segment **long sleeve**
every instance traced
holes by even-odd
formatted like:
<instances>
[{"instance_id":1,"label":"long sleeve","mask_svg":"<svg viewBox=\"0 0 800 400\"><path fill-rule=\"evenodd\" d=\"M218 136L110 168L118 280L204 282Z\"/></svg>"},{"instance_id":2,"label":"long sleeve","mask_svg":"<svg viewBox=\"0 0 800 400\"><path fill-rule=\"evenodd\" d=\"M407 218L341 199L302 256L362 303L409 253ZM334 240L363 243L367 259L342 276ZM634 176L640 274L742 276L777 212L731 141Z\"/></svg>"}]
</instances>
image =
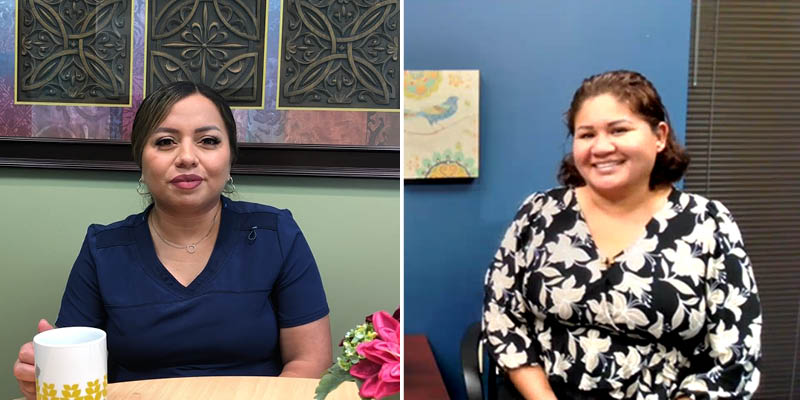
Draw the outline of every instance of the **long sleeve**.
<instances>
[{"instance_id":1,"label":"long sleeve","mask_svg":"<svg viewBox=\"0 0 800 400\"><path fill-rule=\"evenodd\" d=\"M680 388L675 397L687 396L693 399L750 399L758 386L759 380L758 362L761 357L760 339L762 322L761 306L750 260L745 252L740 231L727 209L720 202L710 202L710 209L715 215L717 229L714 235L716 245L706 273L706 330L704 341L696 348L692 358L692 373L682 380Z\"/></svg>"},{"instance_id":2,"label":"long sleeve","mask_svg":"<svg viewBox=\"0 0 800 400\"><path fill-rule=\"evenodd\" d=\"M524 294L526 263L526 248L531 245L531 235L530 222L542 200L541 195L533 195L523 203L511 225L507 230L500 246L486 274L482 326L490 354L495 358L500 366L506 369L517 368L521 366L541 364L540 347L532 337L534 324L543 322L526 305Z\"/></svg>"}]
</instances>

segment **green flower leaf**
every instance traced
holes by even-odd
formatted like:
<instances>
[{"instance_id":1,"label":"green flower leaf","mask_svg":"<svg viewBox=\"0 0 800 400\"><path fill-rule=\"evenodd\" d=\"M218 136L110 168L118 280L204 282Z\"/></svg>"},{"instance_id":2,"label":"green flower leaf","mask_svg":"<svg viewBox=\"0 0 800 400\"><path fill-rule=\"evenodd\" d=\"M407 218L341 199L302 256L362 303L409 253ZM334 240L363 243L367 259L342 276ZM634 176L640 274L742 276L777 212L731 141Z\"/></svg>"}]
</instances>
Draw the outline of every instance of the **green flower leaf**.
<instances>
[{"instance_id":1,"label":"green flower leaf","mask_svg":"<svg viewBox=\"0 0 800 400\"><path fill-rule=\"evenodd\" d=\"M325 375L321 379L315 391L315 400L324 400L330 392L334 390L342 383L348 381L355 381L355 378L348 373L335 365L328 369Z\"/></svg>"}]
</instances>

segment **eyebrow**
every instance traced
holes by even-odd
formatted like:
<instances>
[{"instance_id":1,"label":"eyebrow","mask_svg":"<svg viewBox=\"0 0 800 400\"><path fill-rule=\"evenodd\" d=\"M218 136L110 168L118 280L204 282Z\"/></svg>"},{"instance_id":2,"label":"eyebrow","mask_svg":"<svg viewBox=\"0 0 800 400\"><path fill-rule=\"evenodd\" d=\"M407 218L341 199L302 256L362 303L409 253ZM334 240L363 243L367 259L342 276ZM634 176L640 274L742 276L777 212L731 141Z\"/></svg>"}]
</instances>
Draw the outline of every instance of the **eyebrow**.
<instances>
[{"instance_id":1,"label":"eyebrow","mask_svg":"<svg viewBox=\"0 0 800 400\"><path fill-rule=\"evenodd\" d=\"M210 125L201 127L195 129L194 133L201 133L214 130L221 132L221 129L215 125ZM167 127L159 127L154 130L154 133L162 132L167 133L176 134L180 132L176 129Z\"/></svg>"},{"instance_id":2,"label":"eyebrow","mask_svg":"<svg viewBox=\"0 0 800 400\"><path fill-rule=\"evenodd\" d=\"M608 126L616 125L617 124L629 122L630 121L624 118L612 121L606 124ZM576 128L576 130L585 129L592 129L595 127L592 125L581 125Z\"/></svg>"}]
</instances>

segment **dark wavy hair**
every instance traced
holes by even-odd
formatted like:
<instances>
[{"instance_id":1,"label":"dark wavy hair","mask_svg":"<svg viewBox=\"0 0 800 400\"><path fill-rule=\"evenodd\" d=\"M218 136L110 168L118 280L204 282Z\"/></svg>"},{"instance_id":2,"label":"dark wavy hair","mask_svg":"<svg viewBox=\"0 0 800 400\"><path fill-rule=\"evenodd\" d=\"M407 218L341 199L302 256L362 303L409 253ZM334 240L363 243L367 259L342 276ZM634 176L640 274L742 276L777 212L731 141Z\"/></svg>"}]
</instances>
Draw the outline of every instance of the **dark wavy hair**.
<instances>
[{"instance_id":1,"label":"dark wavy hair","mask_svg":"<svg viewBox=\"0 0 800 400\"><path fill-rule=\"evenodd\" d=\"M586 100L604 94L612 95L625 104L635 113L647 121L654 131L661 122L665 122L669 129L665 147L657 154L649 183L650 189L667 184L671 184L681 179L685 172L690 160L688 153L677 141L666 109L657 91L651 82L638 72L623 70L615 70L587 77L576 91L571 102L569 110L565 114L565 120L568 130L568 136L573 138L575 131L575 121L576 115ZM561 184L571 186L581 186L586 185L576 166L571 152L564 157L561 163L558 174L558 179Z\"/></svg>"},{"instance_id":2,"label":"dark wavy hair","mask_svg":"<svg viewBox=\"0 0 800 400\"><path fill-rule=\"evenodd\" d=\"M229 141L231 152L231 165L235 162L239 152L237 140L236 124L230 107L221 95L204 84L184 81L170 83L159 88L147 96L140 105L133 122L131 139L133 158L141 169L141 158L147 139L150 135L167 116L175 103L194 94L200 94L214 103L222 118Z\"/></svg>"}]
</instances>

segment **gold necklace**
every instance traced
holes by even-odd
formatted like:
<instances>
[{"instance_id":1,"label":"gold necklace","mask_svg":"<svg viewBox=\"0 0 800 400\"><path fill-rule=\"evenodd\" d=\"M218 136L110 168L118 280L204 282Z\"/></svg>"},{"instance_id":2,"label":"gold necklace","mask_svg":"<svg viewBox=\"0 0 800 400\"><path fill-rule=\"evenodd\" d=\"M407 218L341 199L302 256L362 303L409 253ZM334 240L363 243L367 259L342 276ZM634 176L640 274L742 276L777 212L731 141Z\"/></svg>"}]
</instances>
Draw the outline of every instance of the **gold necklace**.
<instances>
[{"instance_id":1,"label":"gold necklace","mask_svg":"<svg viewBox=\"0 0 800 400\"><path fill-rule=\"evenodd\" d=\"M149 219L150 224L157 235L164 243L173 248L182 249L186 251L190 254L194 254L197 249L197 245L204 240L209 236L213 229L218 212L221 207L218 207L212 219L212 223L208 231L202 238L195 242L187 245L178 245L171 242L164 238L161 234L157 228L153 218Z\"/></svg>"}]
</instances>

